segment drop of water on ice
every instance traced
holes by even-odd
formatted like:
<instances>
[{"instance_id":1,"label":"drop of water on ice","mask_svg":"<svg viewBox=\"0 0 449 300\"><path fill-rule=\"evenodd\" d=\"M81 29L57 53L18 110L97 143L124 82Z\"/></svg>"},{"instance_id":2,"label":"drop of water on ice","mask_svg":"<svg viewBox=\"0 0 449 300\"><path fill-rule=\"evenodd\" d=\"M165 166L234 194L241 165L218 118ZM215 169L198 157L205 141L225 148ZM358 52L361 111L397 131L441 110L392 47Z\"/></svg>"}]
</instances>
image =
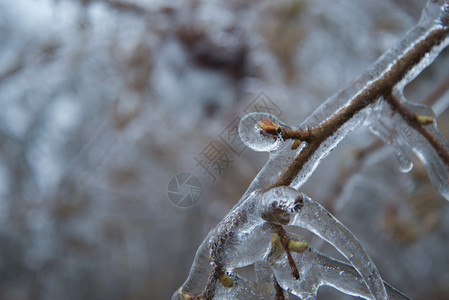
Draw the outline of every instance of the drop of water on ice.
<instances>
[{"instance_id":1,"label":"drop of water on ice","mask_svg":"<svg viewBox=\"0 0 449 300\"><path fill-rule=\"evenodd\" d=\"M411 159L399 152L396 152L395 155L397 159L399 165L399 169L402 173L406 173L410 172L413 168L413 163Z\"/></svg>"},{"instance_id":2,"label":"drop of water on ice","mask_svg":"<svg viewBox=\"0 0 449 300\"><path fill-rule=\"evenodd\" d=\"M274 136L275 135L264 134L262 130L258 125L265 120L273 123L282 127L287 127L284 123L280 122L274 115L266 113L255 112L245 115L240 122L239 127L239 135L242 141L250 148L255 151L262 152L272 151L278 148L281 143L281 139L280 135Z\"/></svg>"}]
</instances>

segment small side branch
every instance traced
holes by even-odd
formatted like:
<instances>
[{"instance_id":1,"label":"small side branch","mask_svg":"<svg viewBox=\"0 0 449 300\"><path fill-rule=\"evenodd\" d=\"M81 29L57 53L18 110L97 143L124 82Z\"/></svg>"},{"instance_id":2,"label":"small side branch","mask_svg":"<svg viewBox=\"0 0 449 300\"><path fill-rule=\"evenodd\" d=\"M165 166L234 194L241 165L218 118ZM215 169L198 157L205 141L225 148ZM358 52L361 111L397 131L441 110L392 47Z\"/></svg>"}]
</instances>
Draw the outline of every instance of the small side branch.
<instances>
[{"instance_id":1,"label":"small side branch","mask_svg":"<svg viewBox=\"0 0 449 300\"><path fill-rule=\"evenodd\" d=\"M351 99L348 105L335 112L332 116L316 127L304 132L292 132L292 136L300 138L308 143L297 156L291 164L286 167L274 183L268 187L287 186L291 184L304 167L314 156L317 151L324 142L331 137L344 125L352 119L355 115L374 103L381 97L388 98L392 93L394 87L404 81L412 69L420 65L427 54L433 51L435 47L439 46L449 34L449 29L444 27L432 31L424 38L418 40L413 47L411 47L392 65L388 65L384 71L379 72L379 76L364 87ZM445 163L449 166L449 159L435 140L430 142L435 148L444 158ZM402 106L399 102L392 106L395 109L400 110ZM283 129L276 128L275 133L283 132ZM381 58L377 64L385 63ZM343 90L339 95L345 95ZM431 135L425 138L431 139ZM377 68L376 63L373 68ZM287 132L283 136L287 137Z\"/></svg>"},{"instance_id":2,"label":"small side branch","mask_svg":"<svg viewBox=\"0 0 449 300\"><path fill-rule=\"evenodd\" d=\"M385 99L391 106L394 112L397 112L411 128L415 129L418 132L424 137L435 150L444 163L449 167L449 153L444 147L425 127L425 126L433 123L434 121L430 120L429 117L424 116L420 116L416 114L408 109L403 105L401 103L397 97L390 93Z\"/></svg>"}]
</instances>

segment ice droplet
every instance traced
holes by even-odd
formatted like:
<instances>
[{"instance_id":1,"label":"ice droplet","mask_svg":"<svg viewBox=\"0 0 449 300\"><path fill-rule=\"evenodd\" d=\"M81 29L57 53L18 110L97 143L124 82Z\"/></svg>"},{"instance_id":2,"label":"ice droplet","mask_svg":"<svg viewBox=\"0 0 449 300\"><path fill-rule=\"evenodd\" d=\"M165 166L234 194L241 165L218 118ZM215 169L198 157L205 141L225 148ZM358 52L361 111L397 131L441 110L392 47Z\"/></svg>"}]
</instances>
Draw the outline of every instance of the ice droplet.
<instances>
[{"instance_id":1,"label":"ice droplet","mask_svg":"<svg viewBox=\"0 0 449 300\"><path fill-rule=\"evenodd\" d=\"M412 160L408 157L404 155L400 152L395 152L395 155L397 159L399 167L399 169L402 173L406 173L410 172L413 168L413 164Z\"/></svg>"},{"instance_id":2,"label":"ice droplet","mask_svg":"<svg viewBox=\"0 0 449 300\"><path fill-rule=\"evenodd\" d=\"M372 124L371 129L385 140L393 145L395 152L399 153L406 159L405 162L401 161L403 158L397 157L402 171L403 166L408 166L406 162L413 152L422 161L426 168L432 183L442 196L449 200L449 165L448 161L449 145L448 141L442 136L438 130L435 114L426 106L409 102L402 93L396 93L396 97L401 101L401 105L410 112L424 120L434 120L427 124L423 124L421 128L416 128L407 123L401 115L394 112L388 104L384 103L378 106L377 122Z\"/></svg>"},{"instance_id":3,"label":"ice droplet","mask_svg":"<svg viewBox=\"0 0 449 300\"><path fill-rule=\"evenodd\" d=\"M266 113L254 112L256 113L250 113L244 116L241 120L239 126L239 135L242 141L250 148L255 151L261 152L265 152L272 151L278 148L281 143L281 139L280 135L276 136L267 134L264 134L262 130L259 126L259 124L264 122L264 120L274 123L276 125L283 127L287 127L285 123L280 122L274 115Z\"/></svg>"},{"instance_id":4,"label":"ice droplet","mask_svg":"<svg viewBox=\"0 0 449 300\"><path fill-rule=\"evenodd\" d=\"M394 114L389 105L385 101L381 101L376 107L372 116L376 118L376 120L370 124L370 130L382 139L388 144L392 146L395 155L399 166L399 170L403 173L409 173L413 168L413 163L411 158L410 158L412 154L410 148L407 144L405 139L402 133L398 131L398 127L394 122L394 118L389 117Z\"/></svg>"}]
</instances>

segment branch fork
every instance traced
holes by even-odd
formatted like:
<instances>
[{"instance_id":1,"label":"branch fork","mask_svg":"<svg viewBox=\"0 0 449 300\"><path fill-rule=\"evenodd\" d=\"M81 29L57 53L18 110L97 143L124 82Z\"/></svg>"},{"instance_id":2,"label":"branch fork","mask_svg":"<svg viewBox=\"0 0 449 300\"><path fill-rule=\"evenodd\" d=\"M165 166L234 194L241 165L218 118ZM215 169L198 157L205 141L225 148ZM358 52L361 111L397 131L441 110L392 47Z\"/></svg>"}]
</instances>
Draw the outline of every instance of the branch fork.
<instances>
[{"instance_id":1,"label":"branch fork","mask_svg":"<svg viewBox=\"0 0 449 300\"><path fill-rule=\"evenodd\" d=\"M366 125L400 150L406 146L422 158L433 184L444 197L449 200L449 143L439 134L436 124L436 118L429 108L407 102L401 90L413 79L449 44L449 1L429 0L419 23L394 47L385 54L364 74L351 85L329 99L297 128L289 127L268 114L256 113L248 115L241 120L239 130L242 140L251 148L257 151L270 151L270 158L241 199L228 214L208 235L198 250L188 278L172 299L223 299L228 297L251 299L286 299L285 289L305 299L315 299L317 288L325 283L350 294L370 299L408 299L384 283L376 267L362 246L349 230L320 205L298 190L320 163L342 139L358 127ZM342 263L317 253L303 240L293 237L284 228L285 224L307 229L333 245L353 265L344 267ZM233 269L252 264L265 272L269 272L269 276L259 275L264 278L262 284L252 284L234 273ZM333 263L341 276L329 275L323 266ZM272 288L256 288L268 285ZM351 279L354 285L347 285Z\"/></svg>"}]
</instances>

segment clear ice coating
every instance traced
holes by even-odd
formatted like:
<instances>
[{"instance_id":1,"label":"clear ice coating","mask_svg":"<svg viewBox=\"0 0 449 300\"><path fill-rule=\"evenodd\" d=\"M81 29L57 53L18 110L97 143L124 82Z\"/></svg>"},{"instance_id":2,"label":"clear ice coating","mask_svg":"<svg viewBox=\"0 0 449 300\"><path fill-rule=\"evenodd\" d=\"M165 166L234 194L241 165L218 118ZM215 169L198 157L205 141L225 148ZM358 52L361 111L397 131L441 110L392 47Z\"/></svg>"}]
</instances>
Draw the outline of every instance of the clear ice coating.
<instances>
[{"instance_id":1,"label":"clear ice coating","mask_svg":"<svg viewBox=\"0 0 449 300\"><path fill-rule=\"evenodd\" d=\"M267 207L271 210L275 211L284 210L291 213L288 224L307 229L328 242L346 258L360 274L364 280L372 294L377 299L387 299L386 292L380 275L376 267L362 246L351 232L341 223L319 204L315 202L306 195L288 187L277 187L266 192L262 197L262 207ZM302 204L299 208L295 207L298 203Z\"/></svg>"},{"instance_id":2,"label":"clear ice coating","mask_svg":"<svg viewBox=\"0 0 449 300\"><path fill-rule=\"evenodd\" d=\"M395 152L395 155L398 162L400 172L406 173L410 172L413 168L413 164L412 160L408 157L402 154L402 152Z\"/></svg>"},{"instance_id":3,"label":"clear ice coating","mask_svg":"<svg viewBox=\"0 0 449 300\"><path fill-rule=\"evenodd\" d=\"M255 263L254 265L254 269L256 277L256 282L255 284L257 288L258 299L276 299L276 294L279 294L280 291L276 289L277 282L275 277L273 273L272 266L267 260L263 260ZM288 294L285 288L281 293L284 298L288 299ZM289 269L287 271L291 276L291 270Z\"/></svg>"},{"instance_id":4,"label":"clear ice coating","mask_svg":"<svg viewBox=\"0 0 449 300\"><path fill-rule=\"evenodd\" d=\"M211 231L198 250L188 278L181 288L173 295L172 300L205 298L216 299L273 299L281 294L286 297L286 290L304 299L315 299L319 286L328 285L348 294L368 299L409 299L384 283L371 260L353 234L320 205L302 193L285 186L271 189L267 191L256 191L235 206L225 218ZM349 260L350 265L328 257L312 249L307 241L297 235L285 233L290 240L283 244L281 234L272 224L287 224L308 229L329 242ZM235 268L254 264L256 282L251 282L235 273ZM292 272L292 266L289 262L287 248L299 276L295 277ZM221 275L216 277L212 276L216 266L221 266ZM245 250L249 238L250 240L251 252Z\"/></svg>"},{"instance_id":5,"label":"clear ice coating","mask_svg":"<svg viewBox=\"0 0 449 300\"><path fill-rule=\"evenodd\" d=\"M257 204L260 193L255 191L246 197L242 198L239 202L217 226L211 230L197 251L193 264L187 279L180 289L173 295L172 299L190 299L186 296L198 297L203 294L205 290L210 290L209 298L224 299L234 298L236 292L240 295L246 294L249 297L253 291L249 284L245 281L231 275L233 269L250 265L258 261L262 261L265 256L271 241L271 231L268 225L257 213ZM211 280L211 275L219 266L223 266L221 271L227 274ZM220 285L228 286L228 289L222 289ZM247 299L243 297L236 299ZM231 290L229 286L233 287Z\"/></svg>"},{"instance_id":6,"label":"clear ice coating","mask_svg":"<svg viewBox=\"0 0 449 300\"><path fill-rule=\"evenodd\" d=\"M402 94L403 87L425 69L449 43L448 31L449 19L448 1L428 1L419 23L407 33L405 37L377 60L368 71L355 80L347 87L332 96L304 121L297 127L292 125L292 129L305 128L318 128L352 105L359 95L372 93L373 86L384 80L386 76L397 71L398 61L409 56L416 47L422 47L427 44L426 39L435 35L441 35L437 43L427 46L425 54L409 68L405 70L395 85L391 87L395 94ZM370 125L374 131L381 131L382 124L377 125L370 115L379 109L376 100L380 99L382 95L377 99L373 99L372 103L360 110L330 135L310 157L289 185L297 189L301 187L311 175L319 164L338 144L347 135L362 125ZM257 137L248 138L249 133L241 130L241 138L259 151L270 151L270 158L251 184L246 193L271 185L277 179L279 175L300 153L305 147L304 145L294 151L291 150L291 143L278 143L279 139L267 140L263 145L256 143ZM448 200L449 178L445 176L446 172L441 170L437 163L442 161L435 156L435 150L426 150L421 147L410 147L425 162L432 177L432 182L443 196ZM397 154L399 166L404 173L412 168L408 139L402 135L390 136L388 134L378 133L391 142ZM440 136L436 129L426 125L433 136ZM257 129L251 132L257 134ZM420 140L417 136L414 140ZM383 118L376 118L382 121ZM391 130L391 126L386 127ZM431 157L426 157L427 153Z\"/></svg>"},{"instance_id":7,"label":"clear ice coating","mask_svg":"<svg viewBox=\"0 0 449 300\"><path fill-rule=\"evenodd\" d=\"M246 115L242 118L239 124L239 135L241 140L250 148L255 151L262 152L267 152L275 150L279 147L282 141L279 134L276 136L265 134L267 135L262 134L261 126L266 126L271 123L278 126L286 128L287 126L283 123L278 120L275 116L271 114L258 112L254 112Z\"/></svg>"},{"instance_id":8,"label":"clear ice coating","mask_svg":"<svg viewBox=\"0 0 449 300\"><path fill-rule=\"evenodd\" d=\"M385 139L391 139L393 144L401 143L401 146L395 148L402 148L401 154L412 151L418 156L425 166L432 183L442 196L449 200L449 145L448 141L444 139L438 131L436 117L432 110L427 106L415 104L408 102L402 93L395 94L403 107L413 114L425 124L421 127L417 128L412 127L401 115L394 111L388 103L381 103L381 112L377 116L378 120L373 120L373 124L381 124L386 128L383 130L374 130ZM392 140L391 134L392 131L396 136ZM378 125L374 126L379 129Z\"/></svg>"},{"instance_id":9,"label":"clear ice coating","mask_svg":"<svg viewBox=\"0 0 449 300\"><path fill-rule=\"evenodd\" d=\"M228 272L223 280L222 284L217 284L217 289L215 294L215 298L220 299L241 299L256 300L261 299L259 296L254 284L254 283L244 278L233 272Z\"/></svg>"},{"instance_id":10,"label":"clear ice coating","mask_svg":"<svg viewBox=\"0 0 449 300\"><path fill-rule=\"evenodd\" d=\"M412 151L424 162L433 185L449 201L449 144L438 132L435 116L428 107L409 103L402 94L404 86L416 77L448 45L449 1L429 0L420 21L404 38L377 60L371 68L346 88L332 96L309 117L297 127L288 127L270 114L254 113L246 116L240 121L239 134L245 144L253 150L270 152L270 158L241 199L228 214L208 235L199 248L187 280L171 299L272 299L273 295L285 297L288 291L304 299L314 299L320 286L329 285L347 294L369 299L409 299L384 283L376 267L362 246L350 231L320 205L298 191L320 163L344 137L360 126L367 125L393 147L397 155L400 168L408 172L412 167L410 156ZM290 225L305 228L330 243L349 261L351 265L335 260L314 250L300 237L285 232L283 225ZM316 148L309 147L314 141L302 142L300 146L292 149L292 140L283 141L279 133L278 126L290 130L327 128L327 133ZM284 186L267 189L294 160L308 150L310 154L288 186ZM252 282L236 274L234 269L254 264L257 280ZM376 88L392 76L395 80L383 94L376 93ZM385 99L390 93L398 99L402 108L402 113ZM342 123L340 116L348 112L352 111ZM417 48L424 49L425 53L414 55ZM272 134L264 134L263 128L270 128ZM439 42L429 44L427 39ZM359 106L361 98L367 101ZM406 58L418 58L407 62ZM401 69L405 59L406 68Z\"/></svg>"},{"instance_id":11,"label":"clear ice coating","mask_svg":"<svg viewBox=\"0 0 449 300\"><path fill-rule=\"evenodd\" d=\"M412 170L413 164L411 157L411 153L410 149L398 129L392 122L392 120L387 113L390 113L388 105L384 100L378 102L378 105L373 109L373 113L371 115L371 122L369 126L372 132L378 136L386 143L392 146L398 163L399 169L401 172L406 173Z\"/></svg>"},{"instance_id":12,"label":"clear ice coating","mask_svg":"<svg viewBox=\"0 0 449 300\"><path fill-rule=\"evenodd\" d=\"M267 258L271 265L276 278L283 278L278 281L282 287L290 291L301 299L316 299L316 294L319 288L324 285L333 287L341 292L349 295L366 299L374 299L360 275L351 265L337 260L317 251L309 246L305 252L292 251L292 256L298 267L300 280L296 280L289 276L290 271L288 265L284 262L288 259L285 251L273 247ZM389 300L410 299L384 282L385 287ZM289 233L290 239L294 242L304 243L305 239L296 234Z\"/></svg>"}]
</instances>

